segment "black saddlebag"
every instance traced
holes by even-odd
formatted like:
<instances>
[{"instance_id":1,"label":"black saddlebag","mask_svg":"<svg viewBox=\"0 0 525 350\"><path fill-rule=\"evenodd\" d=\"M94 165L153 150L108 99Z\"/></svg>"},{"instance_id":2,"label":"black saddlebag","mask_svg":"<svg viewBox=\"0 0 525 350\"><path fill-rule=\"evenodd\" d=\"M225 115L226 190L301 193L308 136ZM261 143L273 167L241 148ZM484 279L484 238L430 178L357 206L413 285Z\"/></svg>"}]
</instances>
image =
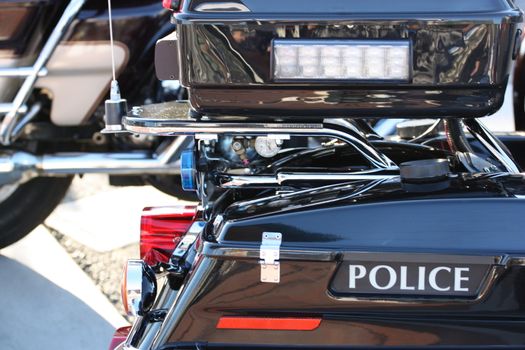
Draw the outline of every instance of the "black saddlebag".
<instances>
[{"instance_id":1,"label":"black saddlebag","mask_svg":"<svg viewBox=\"0 0 525 350\"><path fill-rule=\"evenodd\" d=\"M56 0L9 0L0 2L0 59L5 58L19 57L24 54L29 54L33 50L41 46L34 41L45 39L46 32L49 32L49 22L55 19L53 15L57 8L66 3Z\"/></svg>"},{"instance_id":2,"label":"black saddlebag","mask_svg":"<svg viewBox=\"0 0 525 350\"><path fill-rule=\"evenodd\" d=\"M180 80L189 90L192 108L207 115L222 114L255 117L332 117L336 116L479 117L494 113L501 105L509 74L510 62L518 50L519 34L518 24L522 21L522 14L510 0L445 0L437 1L403 0L398 1L384 0L314 0L248 0L221 1L185 0L183 11L176 15L180 61Z\"/></svg>"},{"instance_id":3,"label":"black saddlebag","mask_svg":"<svg viewBox=\"0 0 525 350\"><path fill-rule=\"evenodd\" d=\"M233 205L207 229L207 237L216 236L217 242L208 241L200 245L201 253L170 314L170 323L162 326L170 330L170 350L181 344L204 344L246 349L252 346L288 346L292 349L308 346L319 348L370 349L381 346L399 347L448 346L452 348L482 349L497 346L519 347L525 344L525 239L522 218L525 206L523 177L470 180L435 195L405 193L396 181L370 184L360 189L349 185L340 185Z\"/></svg>"}]
</instances>

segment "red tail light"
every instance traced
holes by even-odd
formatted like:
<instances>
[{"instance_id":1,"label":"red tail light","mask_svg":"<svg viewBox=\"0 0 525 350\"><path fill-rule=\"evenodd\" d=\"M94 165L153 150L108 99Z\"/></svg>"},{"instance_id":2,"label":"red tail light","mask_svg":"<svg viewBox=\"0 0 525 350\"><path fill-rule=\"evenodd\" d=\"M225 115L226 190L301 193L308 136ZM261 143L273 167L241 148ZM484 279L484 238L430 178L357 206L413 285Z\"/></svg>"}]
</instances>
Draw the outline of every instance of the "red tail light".
<instances>
[{"instance_id":1,"label":"red tail light","mask_svg":"<svg viewBox=\"0 0 525 350\"><path fill-rule=\"evenodd\" d=\"M164 8L175 12L179 12L182 6L182 4L183 0L163 0L162 3L162 4Z\"/></svg>"},{"instance_id":2,"label":"red tail light","mask_svg":"<svg viewBox=\"0 0 525 350\"><path fill-rule=\"evenodd\" d=\"M114 334L111 342L109 348L109 350L113 350L119 345L123 343L126 339L131 329L130 325L127 327L123 327L116 330Z\"/></svg>"},{"instance_id":3,"label":"red tail light","mask_svg":"<svg viewBox=\"0 0 525 350\"><path fill-rule=\"evenodd\" d=\"M145 208L142 213L141 222L140 247L140 256L148 265L153 266L160 262L168 262L171 255L180 240L190 227L194 220L196 215L196 206L178 206L176 207L163 207Z\"/></svg>"},{"instance_id":4,"label":"red tail light","mask_svg":"<svg viewBox=\"0 0 525 350\"><path fill-rule=\"evenodd\" d=\"M312 331L316 329L321 325L321 318L278 318L256 317L221 317L217 325L217 329L258 330L301 331Z\"/></svg>"}]
</instances>

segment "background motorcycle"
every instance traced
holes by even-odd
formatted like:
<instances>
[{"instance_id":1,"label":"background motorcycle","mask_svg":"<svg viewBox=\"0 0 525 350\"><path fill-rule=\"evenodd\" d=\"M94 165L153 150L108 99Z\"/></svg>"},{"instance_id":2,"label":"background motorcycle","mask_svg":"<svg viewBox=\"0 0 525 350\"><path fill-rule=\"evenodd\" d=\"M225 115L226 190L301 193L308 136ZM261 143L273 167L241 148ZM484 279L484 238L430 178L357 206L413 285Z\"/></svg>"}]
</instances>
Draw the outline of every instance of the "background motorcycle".
<instances>
[{"instance_id":1,"label":"background motorcycle","mask_svg":"<svg viewBox=\"0 0 525 350\"><path fill-rule=\"evenodd\" d=\"M149 183L170 194L181 195L177 182L178 176L168 176L177 170L170 162L183 140L176 144L164 143L157 137L141 137L115 134L107 135L100 132L104 113L102 104L107 93L111 77L108 12L104 2L89 0L27 1L5 1L0 3L0 178L0 248L9 245L28 233L51 213L66 193L74 174L93 173L106 173L111 175L110 182L115 185L138 185ZM158 0L133 2L116 0L113 13L116 69L122 91L132 106L175 98L180 91L178 84L161 83L154 76L153 56L156 41L175 29Z\"/></svg>"}]
</instances>

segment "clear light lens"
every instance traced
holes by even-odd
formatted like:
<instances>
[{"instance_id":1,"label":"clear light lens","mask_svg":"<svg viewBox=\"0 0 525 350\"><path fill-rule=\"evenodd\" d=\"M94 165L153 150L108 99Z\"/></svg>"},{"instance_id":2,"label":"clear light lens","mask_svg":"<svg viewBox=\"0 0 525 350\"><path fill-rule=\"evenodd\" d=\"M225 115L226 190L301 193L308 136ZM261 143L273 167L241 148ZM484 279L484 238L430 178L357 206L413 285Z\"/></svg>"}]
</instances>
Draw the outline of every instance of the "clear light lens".
<instances>
[{"instance_id":1,"label":"clear light lens","mask_svg":"<svg viewBox=\"0 0 525 350\"><path fill-rule=\"evenodd\" d=\"M275 40L273 53L274 57L274 78L278 80L384 80L409 81L410 73L410 46L408 41L395 41L331 40L326 41L300 40Z\"/></svg>"}]
</instances>

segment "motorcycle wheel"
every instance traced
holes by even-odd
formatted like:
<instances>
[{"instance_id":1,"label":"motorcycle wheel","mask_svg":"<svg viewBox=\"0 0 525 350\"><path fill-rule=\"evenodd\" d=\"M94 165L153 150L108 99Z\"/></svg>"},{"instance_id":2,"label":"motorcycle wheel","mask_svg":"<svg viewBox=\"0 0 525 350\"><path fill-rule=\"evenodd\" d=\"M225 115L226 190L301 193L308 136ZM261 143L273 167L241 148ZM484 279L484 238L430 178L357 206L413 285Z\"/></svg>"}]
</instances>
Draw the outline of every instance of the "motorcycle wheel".
<instances>
[{"instance_id":1,"label":"motorcycle wheel","mask_svg":"<svg viewBox=\"0 0 525 350\"><path fill-rule=\"evenodd\" d=\"M0 248L6 247L14 243L24 237L47 218L64 197L72 181L73 177L61 177L51 178L39 177L20 185L10 185L0 186Z\"/></svg>"},{"instance_id":2,"label":"motorcycle wheel","mask_svg":"<svg viewBox=\"0 0 525 350\"><path fill-rule=\"evenodd\" d=\"M195 192L183 191L180 176L153 176L155 175L146 177L146 181L151 185L162 192L175 197L180 200L193 202L199 200Z\"/></svg>"}]
</instances>

